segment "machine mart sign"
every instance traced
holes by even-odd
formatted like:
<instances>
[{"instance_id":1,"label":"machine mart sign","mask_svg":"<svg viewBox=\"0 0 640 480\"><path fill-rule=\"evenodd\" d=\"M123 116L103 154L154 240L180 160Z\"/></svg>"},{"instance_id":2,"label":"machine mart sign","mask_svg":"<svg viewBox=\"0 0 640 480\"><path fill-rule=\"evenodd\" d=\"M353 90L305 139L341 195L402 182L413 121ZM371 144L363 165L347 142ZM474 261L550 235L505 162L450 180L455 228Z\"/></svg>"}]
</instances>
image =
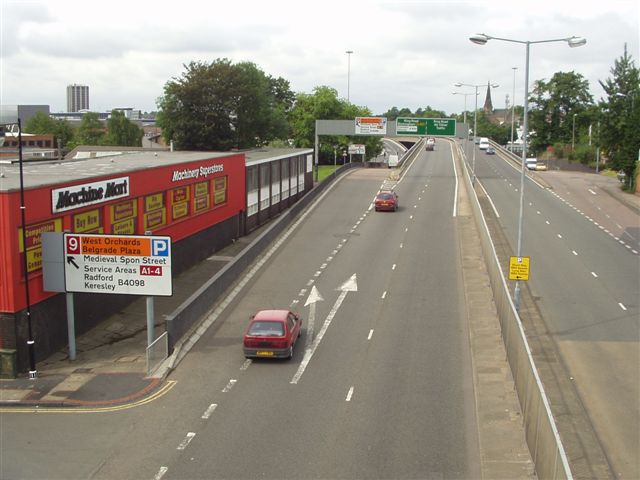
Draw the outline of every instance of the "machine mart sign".
<instances>
[{"instance_id":1,"label":"machine mart sign","mask_svg":"<svg viewBox=\"0 0 640 480\"><path fill-rule=\"evenodd\" d=\"M146 296L172 296L171 259L171 237L118 235L97 235L66 233L64 239L65 288L70 292L145 295Z\"/></svg>"},{"instance_id":2,"label":"machine mart sign","mask_svg":"<svg viewBox=\"0 0 640 480\"><path fill-rule=\"evenodd\" d=\"M451 136L455 136L456 124L456 119L425 118L407 118L399 117L396 121L396 135L430 135Z\"/></svg>"}]
</instances>

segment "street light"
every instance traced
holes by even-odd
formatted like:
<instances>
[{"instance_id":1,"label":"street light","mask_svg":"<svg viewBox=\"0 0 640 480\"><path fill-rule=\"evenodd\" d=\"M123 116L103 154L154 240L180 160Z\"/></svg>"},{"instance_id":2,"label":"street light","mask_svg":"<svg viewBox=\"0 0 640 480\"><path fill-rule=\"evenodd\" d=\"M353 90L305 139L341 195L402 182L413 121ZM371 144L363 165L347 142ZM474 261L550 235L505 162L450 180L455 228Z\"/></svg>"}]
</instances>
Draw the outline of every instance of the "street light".
<instances>
[{"instance_id":1,"label":"street light","mask_svg":"<svg viewBox=\"0 0 640 480\"><path fill-rule=\"evenodd\" d=\"M473 148L472 171L472 186L475 182L476 177L475 172L475 162L476 154L475 139L477 136L477 112L478 108L477 106L478 88L485 85L467 84L461 83L457 83L453 85L458 88L464 86L471 87L475 88L475 99L474 122L474 144ZM491 84L491 88L496 88L500 85L496 84Z\"/></svg>"},{"instance_id":2,"label":"street light","mask_svg":"<svg viewBox=\"0 0 640 480\"><path fill-rule=\"evenodd\" d=\"M350 59L352 52L354 51L348 50L344 53L347 53L348 57L348 81L347 98L347 102L350 103Z\"/></svg>"},{"instance_id":3,"label":"street light","mask_svg":"<svg viewBox=\"0 0 640 480\"><path fill-rule=\"evenodd\" d=\"M467 115L466 117L467 111L467 96L472 95L474 95L474 93L468 92L470 93L459 92L455 92L455 91L451 93L454 95L464 95L464 106L463 119L463 123L466 124L467 122ZM468 129L467 131L467 138L468 136ZM477 92L475 93L477 96Z\"/></svg>"},{"instance_id":4,"label":"street light","mask_svg":"<svg viewBox=\"0 0 640 480\"><path fill-rule=\"evenodd\" d=\"M521 257L523 219L524 197L524 191L525 167L527 155L528 129L528 93L529 71L530 44L558 42L566 42L572 48L578 47L586 44L585 38L575 36L558 39L554 39L534 41L525 41L495 37L484 34L476 34L469 38L471 42L480 45L484 45L490 40L498 40L507 42L523 44L526 46L525 65L525 85L523 129L523 145L521 167L520 198L520 206L518 226L517 256ZM514 303L516 310L519 310L520 302L520 282L516 280L514 291Z\"/></svg>"},{"instance_id":5,"label":"street light","mask_svg":"<svg viewBox=\"0 0 640 480\"><path fill-rule=\"evenodd\" d=\"M516 71L518 67L512 67L513 71L513 85L512 108L511 131L511 151L513 154L514 140L514 135L515 113L515 87L516 75Z\"/></svg>"}]
</instances>

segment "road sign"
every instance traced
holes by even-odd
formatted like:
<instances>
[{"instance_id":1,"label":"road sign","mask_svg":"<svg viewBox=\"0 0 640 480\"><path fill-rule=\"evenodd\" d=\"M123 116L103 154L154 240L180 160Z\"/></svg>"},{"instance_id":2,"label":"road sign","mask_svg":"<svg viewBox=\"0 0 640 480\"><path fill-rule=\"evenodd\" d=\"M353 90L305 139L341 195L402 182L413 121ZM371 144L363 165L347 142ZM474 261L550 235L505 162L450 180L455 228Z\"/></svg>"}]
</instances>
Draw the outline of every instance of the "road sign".
<instances>
[{"instance_id":1,"label":"road sign","mask_svg":"<svg viewBox=\"0 0 640 480\"><path fill-rule=\"evenodd\" d=\"M456 123L456 119L426 118L412 118L400 117L396 119L396 135L417 135L421 136L428 135L451 136L455 136Z\"/></svg>"},{"instance_id":2,"label":"road sign","mask_svg":"<svg viewBox=\"0 0 640 480\"><path fill-rule=\"evenodd\" d=\"M361 144L349 144L348 147L348 153L351 154L360 154L364 155L366 150L365 145Z\"/></svg>"},{"instance_id":3,"label":"road sign","mask_svg":"<svg viewBox=\"0 0 640 480\"><path fill-rule=\"evenodd\" d=\"M521 280L526 281L529 279L530 263L530 257L517 257L514 256L510 257L509 280Z\"/></svg>"},{"instance_id":4,"label":"road sign","mask_svg":"<svg viewBox=\"0 0 640 480\"><path fill-rule=\"evenodd\" d=\"M154 296L172 296L171 259L171 238L154 236L106 235L98 235L66 233L64 239L65 286L68 292L123 294Z\"/></svg>"},{"instance_id":5,"label":"road sign","mask_svg":"<svg viewBox=\"0 0 640 480\"><path fill-rule=\"evenodd\" d=\"M355 117L355 134L366 135L387 135L387 118L383 117Z\"/></svg>"}]
</instances>

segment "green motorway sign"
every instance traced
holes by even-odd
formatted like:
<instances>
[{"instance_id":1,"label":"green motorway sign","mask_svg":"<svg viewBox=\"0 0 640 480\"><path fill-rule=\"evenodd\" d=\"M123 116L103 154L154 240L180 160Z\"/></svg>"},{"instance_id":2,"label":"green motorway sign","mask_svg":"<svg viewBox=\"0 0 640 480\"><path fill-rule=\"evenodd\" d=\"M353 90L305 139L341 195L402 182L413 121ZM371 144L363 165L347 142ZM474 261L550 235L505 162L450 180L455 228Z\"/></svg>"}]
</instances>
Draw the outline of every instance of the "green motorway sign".
<instances>
[{"instance_id":1,"label":"green motorway sign","mask_svg":"<svg viewBox=\"0 0 640 480\"><path fill-rule=\"evenodd\" d=\"M456 130L456 119L425 118L411 118L401 117L396 119L396 135L430 135L451 136L455 136Z\"/></svg>"}]
</instances>

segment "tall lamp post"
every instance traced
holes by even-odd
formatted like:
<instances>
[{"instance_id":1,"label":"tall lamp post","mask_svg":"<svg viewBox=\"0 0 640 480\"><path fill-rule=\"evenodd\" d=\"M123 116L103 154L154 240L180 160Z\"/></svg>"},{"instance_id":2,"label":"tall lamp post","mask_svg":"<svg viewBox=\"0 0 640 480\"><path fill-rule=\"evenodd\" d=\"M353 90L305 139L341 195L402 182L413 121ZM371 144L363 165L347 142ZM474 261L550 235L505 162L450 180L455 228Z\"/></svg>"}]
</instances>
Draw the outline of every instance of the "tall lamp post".
<instances>
[{"instance_id":1,"label":"tall lamp post","mask_svg":"<svg viewBox=\"0 0 640 480\"><path fill-rule=\"evenodd\" d=\"M467 122L467 96L472 95L474 95L474 93L468 92L470 93L459 92L455 92L455 91L451 93L454 95L463 95L464 97L464 106L463 119L463 123L466 124ZM475 94L478 95L477 94L477 90ZM468 133L467 136L468 138Z\"/></svg>"},{"instance_id":2,"label":"tall lamp post","mask_svg":"<svg viewBox=\"0 0 640 480\"><path fill-rule=\"evenodd\" d=\"M496 40L514 43L524 44L526 46L525 65L525 85L523 129L523 145L521 166L520 199L518 227L517 252L517 256L521 258L522 237L523 217L524 199L525 167L527 155L528 129L528 94L529 72L530 44L558 42L566 42L572 48L578 47L586 44L586 38L573 36L564 38L534 41L526 41L495 37L484 34L476 34L469 38L471 42L480 45L484 45L490 40ZM520 282L516 280L514 291L514 305L517 311L520 306Z\"/></svg>"},{"instance_id":3,"label":"tall lamp post","mask_svg":"<svg viewBox=\"0 0 640 480\"><path fill-rule=\"evenodd\" d=\"M347 102L350 103L350 58L353 51L349 50L348 50L344 53L347 53L348 57L348 79L347 98Z\"/></svg>"},{"instance_id":4,"label":"tall lamp post","mask_svg":"<svg viewBox=\"0 0 640 480\"><path fill-rule=\"evenodd\" d=\"M510 141L511 139L511 151L513 154L514 140L514 135L515 113L515 87L516 75L516 71L519 67L512 67L513 71L513 85L512 108L511 131Z\"/></svg>"},{"instance_id":5,"label":"tall lamp post","mask_svg":"<svg viewBox=\"0 0 640 480\"><path fill-rule=\"evenodd\" d=\"M485 85L468 84L462 83L457 83L453 85L458 88L464 86L471 87L475 88L475 99L474 122L474 143L473 147L472 170L472 186L475 182L476 177L475 172L475 164L476 154L475 139L477 136L477 112L478 108L477 106L478 88ZM500 85L496 84L491 84L491 88L496 88Z\"/></svg>"}]
</instances>

